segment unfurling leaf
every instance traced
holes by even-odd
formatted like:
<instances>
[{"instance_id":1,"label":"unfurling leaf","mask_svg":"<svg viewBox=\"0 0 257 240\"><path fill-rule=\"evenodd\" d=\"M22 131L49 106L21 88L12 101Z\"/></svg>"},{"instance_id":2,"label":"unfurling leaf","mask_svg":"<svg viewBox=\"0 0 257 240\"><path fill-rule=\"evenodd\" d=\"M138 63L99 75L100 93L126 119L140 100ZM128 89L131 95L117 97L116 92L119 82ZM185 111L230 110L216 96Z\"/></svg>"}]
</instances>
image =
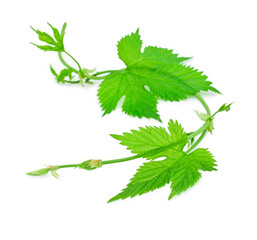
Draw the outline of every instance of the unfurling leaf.
<instances>
[{"instance_id":1,"label":"unfurling leaf","mask_svg":"<svg viewBox=\"0 0 257 240\"><path fill-rule=\"evenodd\" d=\"M72 70L68 69L63 69L62 71L61 69L59 76L57 78L57 82L61 82L64 83L65 77L69 77L72 73Z\"/></svg>"},{"instance_id":2,"label":"unfurling leaf","mask_svg":"<svg viewBox=\"0 0 257 240\"><path fill-rule=\"evenodd\" d=\"M51 65L50 64L50 69L52 74L56 77L58 77L58 75Z\"/></svg>"},{"instance_id":3,"label":"unfurling leaf","mask_svg":"<svg viewBox=\"0 0 257 240\"><path fill-rule=\"evenodd\" d=\"M36 176L44 175L48 173L48 172L52 170L49 168L42 168L42 169L34 171L27 173L27 175Z\"/></svg>"},{"instance_id":4,"label":"unfurling leaf","mask_svg":"<svg viewBox=\"0 0 257 240\"><path fill-rule=\"evenodd\" d=\"M53 31L54 36L57 42L57 43L61 43L60 33L59 33L58 29L53 27L49 22L48 24L51 28Z\"/></svg>"},{"instance_id":5,"label":"unfurling leaf","mask_svg":"<svg viewBox=\"0 0 257 240\"><path fill-rule=\"evenodd\" d=\"M63 38L65 33L66 23L63 26L61 34L59 33L58 29L53 27L53 26L48 23L48 24L51 28L53 31L54 36L55 40L48 34L47 33L36 30L32 27L31 28L38 34L39 40L40 40L49 44L51 45L46 45L42 46L32 43L32 44L36 46L40 49L46 51L64 51L64 49Z\"/></svg>"},{"instance_id":6,"label":"unfurling leaf","mask_svg":"<svg viewBox=\"0 0 257 240\"><path fill-rule=\"evenodd\" d=\"M102 160L98 159L93 159L85 161L78 165L79 168L87 170L94 170L94 169L102 167Z\"/></svg>"},{"instance_id":7,"label":"unfurling leaf","mask_svg":"<svg viewBox=\"0 0 257 240\"><path fill-rule=\"evenodd\" d=\"M227 104L226 103L222 105L213 115L214 117L217 113L225 111L227 112L230 111L230 108L233 103Z\"/></svg>"},{"instance_id":8,"label":"unfurling leaf","mask_svg":"<svg viewBox=\"0 0 257 240\"><path fill-rule=\"evenodd\" d=\"M31 29L37 33L39 38L39 40L40 40L47 43L51 45L56 45L56 43L52 37L48 34L44 32L42 32L38 30L35 30L32 26Z\"/></svg>"},{"instance_id":9,"label":"unfurling leaf","mask_svg":"<svg viewBox=\"0 0 257 240\"><path fill-rule=\"evenodd\" d=\"M197 111L195 111L198 117L203 121L205 121L209 120L209 124L207 130L212 134L213 129L214 131L213 116L211 116L208 114Z\"/></svg>"},{"instance_id":10,"label":"unfurling leaf","mask_svg":"<svg viewBox=\"0 0 257 240\"><path fill-rule=\"evenodd\" d=\"M52 74L56 77L57 82L60 82L65 83L65 78L68 77L69 77L69 81L70 80L73 78L72 73L73 71L70 69L64 69L60 71L59 76L50 64L50 69Z\"/></svg>"},{"instance_id":11,"label":"unfurling leaf","mask_svg":"<svg viewBox=\"0 0 257 240\"><path fill-rule=\"evenodd\" d=\"M207 129L212 135L213 129L214 131L214 126L213 119L211 119L210 123Z\"/></svg>"},{"instance_id":12,"label":"unfurling leaf","mask_svg":"<svg viewBox=\"0 0 257 240\"><path fill-rule=\"evenodd\" d=\"M60 39L61 43L63 43L63 39L64 37L67 24L65 22L62 27L62 29L60 35Z\"/></svg>"},{"instance_id":13,"label":"unfurling leaf","mask_svg":"<svg viewBox=\"0 0 257 240\"><path fill-rule=\"evenodd\" d=\"M211 116L205 113L199 112L200 111L195 111L195 112L199 118L203 121L207 121Z\"/></svg>"}]
</instances>

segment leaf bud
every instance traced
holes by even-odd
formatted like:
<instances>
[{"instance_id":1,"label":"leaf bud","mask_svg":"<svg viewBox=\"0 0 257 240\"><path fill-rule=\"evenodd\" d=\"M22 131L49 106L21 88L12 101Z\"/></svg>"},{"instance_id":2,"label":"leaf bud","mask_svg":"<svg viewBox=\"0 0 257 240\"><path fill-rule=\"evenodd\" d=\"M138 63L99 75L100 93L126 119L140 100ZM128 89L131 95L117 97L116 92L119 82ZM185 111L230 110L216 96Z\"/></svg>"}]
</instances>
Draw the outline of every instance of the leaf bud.
<instances>
[{"instance_id":1,"label":"leaf bud","mask_svg":"<svg viewBox=\"0 0 257 240\"><path fill-rule=\"evenodd\" d=\"M49 167L47 168L42 168L42 169L30 172L27 173L27 175L36 176L44 175L48 173L51 169Z\"/></svg>"},{"instance_id":2,"label":"leaf bud","mask_svg":"<svg viewBox=\"0 0 257 240\"><path fill-rule=\"evenodd\" d=\"M93 168L97 168L102 167L102 160L98 159L99 160L91 160L89 163L89 167Z\"/></svg>"}]
</instances>

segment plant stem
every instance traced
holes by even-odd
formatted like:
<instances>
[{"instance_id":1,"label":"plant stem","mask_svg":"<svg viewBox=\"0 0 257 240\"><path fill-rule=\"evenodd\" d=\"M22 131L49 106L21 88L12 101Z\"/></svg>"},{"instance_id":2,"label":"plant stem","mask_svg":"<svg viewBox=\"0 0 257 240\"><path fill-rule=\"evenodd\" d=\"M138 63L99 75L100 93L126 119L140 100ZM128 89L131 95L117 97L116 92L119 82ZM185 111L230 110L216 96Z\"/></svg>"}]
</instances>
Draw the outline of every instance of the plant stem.
<instances>
[{"instance_id":1,"label":"plant stem","mask_svg":"<svg viewBox=\"0 0 257 240\"><path fill-rule=\"evenodd\" d=\"M82 70L82 69L79 63L78 62L73 56L68 53L69 52L64 51L64 53L66 53L77 65L79 69L79 72L83 71Z\"/></svg>"},{"instance_id":2,"label":"plant stem","mask_svg":"<svg viewBox=\"0 0 257 240\"><path fill-rule=\"evenodd\" d=\"M193 133L188 136L188 140L193 138L201 133L200 137L197 140L187 151L187 153L189 153L201 142L204 137L211 122L211 120L207 120L203 125L203 126ZM195 95L196 97L201 103L205 109L207 114L211 117L211 112L208 105L198 92Z\"/></svg>"},{"instance_id":3,"label":"plant stem","mask_svg":"<svg viewBox=\"0 0 257 240\"><path fill-rule=\"evenodd\" d=\"M200 136L197 140L186 152L187 153L189 153L201 142L205 135L207 131L208 130L204 130Z\"/></svg>"},{"instance_id":4,"label":"plant stem","mask_svg":"<svg viewBox=\"0 0 257 240\"><path fill-rule=\"evenodd\" d=\"M69 168L74 167L74 168L78 167L79 164L70 164L66 165L61 165L57 166L58 169L65 168Z\"/></svg>"},{"instance_id":5,"label":"plant stem","mask_svg":"<svg viewBox=\"0 0 257 240\"><path fill-rule=\"evenodd\" d=\"M62 55L62 52L58 52L59 59L63 65L69 69L70 69L74 72L78 74L81 74L82 73L82 69L80 65L76 59L71 55L68 52L64 51L64 53L70 57L77 65L79 69L80 70L77 70L69 65L64 59ZM97 75L93 76L95 75L89 76L91 75L87 75L88 80L89 79L96 80L101 80L104 78L102 77L97 77ZM67 83L81 83L81 81L64 81Z\"/></svg>"},{"instance_id":6,"label":"plant stem","mask_svg":"<svg viewBox=\"0 0 257 240\"><path fill-rule=\"evenodd\" d=\"M70 54L68 52L64 51L63 52L71 58L77 65L79 69L79 70L76 69L70 66L64 59L62 55L62 52L58 52L58 55L59 59L63 65L69 69L70 69L74 72L78 74L83 72L81 67L77 60ZM92 75L87 75L85 76L89 79L96 80L103 80L104 78L104 76L97 77L99 76L97 75L101 75L106 73L110 73L116 70L108 70L104 71L98 72ZM80 83L80 81L66 81L64 82L71 83Z\"/></svg>"},{"instance_id":7,"label":"plant stem","mask_svg":"<svg viewBox=\"0 0 257 240\"><path fill-rule=\"evenodd\" d=\"M59 59L63 65L69 69L70 69L76 73L80 72L79 71L70 66L67 62L63 59L62 52L58 52L58 55Z\"/></svg>"},{"instance_id":8,"label":"plant stem","mask_svg":"<svg viewBox=\"0 0 257 240\"><path fill-rule=\"evenodd\" d=\"M96 76L101 75L106 73L110 73L115 71L117 70L108 70L99 72L93 74L92 76Z\"/></svg>"},{"instance_id":9,"label":"plant stem","mask_svg":"<svg viewBox=\"0 0 257 240\"><path fill-rule=\"evenodd\" d=\"M87 75L87 78L93 80L102 80L105 78L103 77L99 77L92 75Z\"/></svg>"},{"instance_id":10,"label":"plant stem","mask_svg":"<svg viewBox=\"0 0 257 240\"><path fill-rule=\"evenodd\" d=\"M195 95L196 97L201 103L205 109L207 114L210 116L211 116L211 112L209 108L209 107L205 101L201 96L199 93L196 93Z\"/></svg>"},{"instance_id":11,"label":"plant stem","mask_svg":"<svg viewBox=\"0 0 257 240\"><path fill-rule=\"evenodd\" d=\"M132 156L124 158L117 159L111 160L107 160L102 162L103 165L115 163L123 162L132 160L137 159L141 157L141 155L136 155Z\"/></svg>"},{"instance_id":12,"label":"plant stem","mask_svg":"<svg viewBox=\"0 0 257 240\"><path fill-rule=\"evenodd\" d=\"M208 119L200 128L188 136L188 141L193 138L201 134L200 136L194 143L186 152L186 153L190 153L202 140L204 137L211 122L211 119ZM102 161L102 165L124 162L137 159L142 157L147 156L147 152L146 154L139 154L128 157L110 160ZM74 168L78 168L87 169L84 164L83 166L84 161L83 163L76 164L71 164L55 166L52 166L54 170L57 170L63 168L69 168L73 167ZM207 114L211 116L211 113L209 108L207 104L201 96L198 93L195 95L197 98L201 103L205 109ZM165 151L174 145L172 143L171 145L159 148L160 152ZM98 75L105 73L112 72L110 71L102 71L104 72L99 72L95 74ZM91 160L86 161L87 162ZM30 172L29 175L31 175ZM74 82L69 82L72 83Z\"/></svg>"},{"instance_id":13,"label":"plant stem","mask_svg":"<svg viewBox=\"0 0 257 240\"><path fill-rule=\"evenodd\" d=\"M80 83L80 80L74 81L72 81L64 80L65 83L77 84Z\"/></svg>"},{"instance_id":14,"label":"plant stem","mask_svg":"<svg viewBox=\"0 0 257 240\"><path fill-rule=\"evenodd\" d=\"M210 123L209 119L208 121L205 122L202 126L203 127L201 127L197 130L188 136L188 140L189 140L195 137L200 134L207 129Z\"/></svg>"},{"instance_id":15,"label":"plant stem","mask_svg":"<svg viewBox=\"0 0 257 240\"><path fill-rule=\"evenodd\" d=\"M105 76L96 77L99 75L105 74L106 73L110 73L115 71L117 70L105 70L107 71L103 71L95 73L92 75L86 76L90 79L95 80L103 80Z\"/></svg>"}]
</instances>

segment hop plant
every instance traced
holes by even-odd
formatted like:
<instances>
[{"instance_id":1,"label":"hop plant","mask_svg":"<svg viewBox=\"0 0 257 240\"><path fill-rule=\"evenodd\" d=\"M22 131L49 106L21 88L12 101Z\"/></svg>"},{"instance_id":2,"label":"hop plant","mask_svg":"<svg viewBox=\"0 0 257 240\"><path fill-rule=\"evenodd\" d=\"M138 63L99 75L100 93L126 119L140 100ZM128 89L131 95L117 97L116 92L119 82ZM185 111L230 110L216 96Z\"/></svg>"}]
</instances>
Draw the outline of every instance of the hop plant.
<instances>
[{"instance_id":1,"label":"hop plant","mask_svg":"<svg viewBox=\"0 0 257 240\"><path fill-rule=\"evenodd\" d=\"M128 184L121 192L109 200L109 202L146 193L170 184L171 190L169 199L193 186L201 178L202 172L217 170L217 163L210 151L205 148L196 148L207 132L213 133L214 127L213 120L219 112L229 111L232 104L224 104L212 115L209 107L201 95L201 91L210 91L220 94L218 90L212 86L212 82L208 81L203 72L184 64L188 57L180 57L171 50L148 45L142 51L142 41L138 29L133 33L122 38L117 44L118 56L125 63L125 68L117 70L108 70L99 72L82 67L74 57L66 51L63 43L66 26L66 22L60 31L48 23L53 32L53 37L46 33L32 28L36 33L41 41L48 45L42 45L32 44L44 51L55 51L64 67L59 73L50 65L50 69L57 82L65 84L78 84L82 85L96 81L102 81L99 87L98 96L104 116L115 110L120 99L125 97L121 107L123 112L129 115L140 118L151 118L161 121L157 108L157 103L159 99L167 101L180 101L192 96L196 97L204 107L206 113L196 111L197 116L205 123L194 132L186 132L179 122L173 120L169 121L167 128L147 126L118 135L112 133L111 136L129 149L133 155L125 158L102 161L91 159L78 164L50 166L26 174L34 176L44 175L50 173L58 179L57 170L70 167L88 170L94 170L107 164L111 164L143 158L147 160L137 171ZM63 58L64 53L76 63L77 68L71 67Z\"/></svg>"}]
</instances>

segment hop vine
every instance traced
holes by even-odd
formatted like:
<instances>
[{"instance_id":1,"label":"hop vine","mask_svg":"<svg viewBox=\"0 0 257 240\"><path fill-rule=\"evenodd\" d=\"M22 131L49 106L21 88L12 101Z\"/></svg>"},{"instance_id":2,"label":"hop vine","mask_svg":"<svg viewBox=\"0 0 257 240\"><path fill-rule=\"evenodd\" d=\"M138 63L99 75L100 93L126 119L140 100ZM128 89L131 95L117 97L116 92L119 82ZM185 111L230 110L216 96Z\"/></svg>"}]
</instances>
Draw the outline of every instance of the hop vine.
<instances>
[{"instance_id":1,"label":"hop vine","mask_svg":"<svg viewBox=\"0 0 257 240\"><path fill-rule=\"evenodd\" d=\"M218 90L212 86L212 82L208 81L203 72L185 64L187 57L180 57L171 50L154 46L148 46L142 49L142 41L138 29L133 33L122 38L117 45L118 55L125 65L124 69L99 71L82 68L79 62L65 49L64 38L67 24L63 23L61 31L49 24L54 36L31 27L45 45L32 44L44 51L53 51L57 53L58 57L64 68L58 72L50 65L50 70L58 83L69 84L91 84L95 81L101 81L98 92L98 96L103 112L103 116L115 110L120 99L125 97L121 107L124 113L139 118L152 118L161 122L161 118L158 113L157 104L159 99L167 101L181 101L193 95L200 101L206 112L195 111L197 115L204 123L200 128L192 132L186 132L178 122L173 120L169 121L167 128L147 126L121 135L110 134L130 151L132 155L126 158L106 160L92 159L76 164L49 166L26 174L33 176L38 176L50 173L55 177L59 178L57 171L63 168L79 168L85 170L94 170L108 164L113 164L143 158L147 160L137 171L128 184L121 192L112 198L108 202L144 194L169 184L171 188L169 199L192 187L201 177L203 171L216 171L217 163L210 151L205 148L196 148L207 132L213 133L214 127L214 118L219 112L229 111L232 104L224 104L212 115L210 109L200 93L204 91L210 91L220 94ZM75 63L76 68L69 65L64 59L64 54Z\"/></svg>"}]
</instances>

